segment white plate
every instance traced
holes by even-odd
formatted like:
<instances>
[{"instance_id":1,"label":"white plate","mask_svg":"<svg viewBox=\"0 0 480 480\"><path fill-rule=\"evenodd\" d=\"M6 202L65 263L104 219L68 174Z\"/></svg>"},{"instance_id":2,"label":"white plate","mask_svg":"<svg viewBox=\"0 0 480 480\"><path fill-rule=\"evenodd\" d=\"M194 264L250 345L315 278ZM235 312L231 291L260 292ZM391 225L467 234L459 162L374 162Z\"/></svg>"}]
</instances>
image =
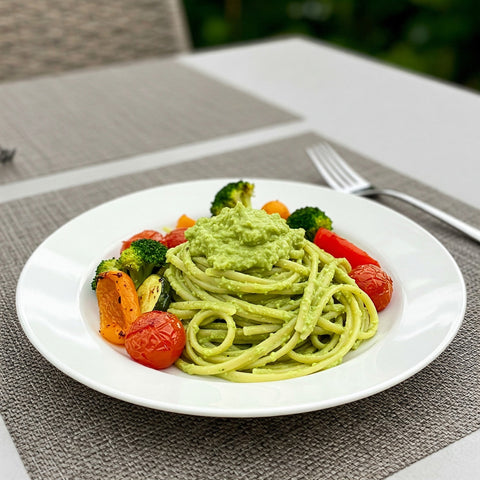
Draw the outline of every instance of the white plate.
<instances>
[{"instance_id":1,"label":"white plate","mask_svg":"<svg viewBox=\"0 0 480 480\"><path fill-rule=\"evenodd\" d=\"M56 231L37 248L23 269L17 288L17 310L23 329L32 343L46 359L66 374L89 387L121 400L161 410L202 416L243 417L283 415L323 409L360 399L384 390L410 377L435 359L453 339L463 319L466 302L465 286L460 270L451 256L436 239L411 220L368 199L347 195L309 184L272 180L248 179L255 184L254 206L260 207L269 200L280 199L292 210L302 206L313 205L320 207L332 218L335 231L362 247L378 260L394 279L394 295L388 308L380 313L379 333L358 350L347 355L340 366L307 377L267 383L238 384L214 378L190 376L173 367L163 371L149 369L131 360L122 348L112 346L99 336L97 302L89 283L100 259L117 255L122 240L144 229L161 229L165 226L173 226L180 215L185 213L194 218L207 215L214 195L224 184L237 179L215 179L175 184L142 191L108 202L77 217Z\"/></svg>"}]
</instances>

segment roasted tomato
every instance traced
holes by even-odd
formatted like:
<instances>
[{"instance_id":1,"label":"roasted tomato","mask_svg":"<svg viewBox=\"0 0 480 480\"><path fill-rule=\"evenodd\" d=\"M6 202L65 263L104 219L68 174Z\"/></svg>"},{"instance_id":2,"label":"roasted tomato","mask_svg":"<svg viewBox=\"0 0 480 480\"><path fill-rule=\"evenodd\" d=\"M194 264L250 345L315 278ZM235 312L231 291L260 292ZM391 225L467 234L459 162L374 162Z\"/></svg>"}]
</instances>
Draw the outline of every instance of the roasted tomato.
<instances>
[{"instance_id":1,"label":"roasted tomato","mask_svg":"<svg viewBox=\"0 0 480 480\"><path fill-rule=\"evenodd\" d=\"M378 311L384 310L391 300L393 289L393 282L389 275L386 272L376 265L370 264L363 264L365 265L360 265L351 270L350 275L355 281L359 288L360 288L370 297Z\"/></svg>"},{"instance_id":2,"label":"roasted tomato","mask_svg":"<svg viewBox=\"0 0 480 480\"><path fill-rule=\"evenodd\" d=\"M182 228L177 228L171 231L165 235L165 241L163 242L167 247L168 248L172 248L187 241L184 234L185 230L189 227L180 227Z\"/></svg>"},{"instance_id":3,"label":"roasted tomato","mask_svg":"<svg viewBox=\"0 0 480 480\"><path fill-rule=\"evenodd\" d=\"M146 230L134 235L127 240L122 242L121 252L126 249L129 248L132 242L141 239L152 239L160 242L161 243L165 244L165 236L159 232L154 230Z\"/></svg>"},{"instance_id":4,"label":"roasted tomato","mask_svg":"<svg viewBox=\"0 0 480 480\"><path fill-rule=\"evenodd\" d=\"M151 368L158 369L166 368L172 365L180 356L185 345L186 337L184 328L180 320L174 315L167 312L156 311L152 311L141 314L128 329L125 339L125 347L130 356L136 361Z\"/></svg>"}]
</instances>

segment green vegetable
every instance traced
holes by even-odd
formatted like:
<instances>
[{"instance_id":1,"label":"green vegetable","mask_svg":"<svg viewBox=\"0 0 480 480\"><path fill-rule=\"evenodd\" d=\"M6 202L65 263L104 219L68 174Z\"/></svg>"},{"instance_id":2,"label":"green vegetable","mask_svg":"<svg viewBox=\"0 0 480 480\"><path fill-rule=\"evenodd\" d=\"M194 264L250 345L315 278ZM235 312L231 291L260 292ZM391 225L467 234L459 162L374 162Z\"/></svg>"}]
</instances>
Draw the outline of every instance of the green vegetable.
<instances>
[{"instance_id":1,"label":"green vegetable","mask_svg":"<svg viewBox=\"0 0 480 480\"><path fill-rule=\"evenodd\" d=\"M251 207L251 200L254 190L254 185L250 183L240 180L240 181L227 184L222 189L217 192L211 205L210 211L213 216L218 215L224 207L233 208L239 202L247 207Z\"/></svg>"},{"instance_id":2,"label":"green vegetable","mask_svg":"<svg viewBox=\"0 0 480 480\"><path fill-rule=\"evenodd\" d=\"M316 233L319 228L325 228L332 231L332 221L323 211L316 207L307 207L309 206L295 210L287 219L287 224L293 229L302 228L305 230L305 236L308 240L313 241Z\"/></svg>"},{"instance_id":3,"label":"green vegetable","mask_svg":"<svg viewBox=\"0 0 480 480\"><path fill-rule=\"evenodd\" d=\"M142 313L154 310L163 311L167 311L172 299L172 289L167 279L156 274L152 274L141 284L137 291L139 299L140 307Z\"/></svg>"},{"instance_id":4,"label":"green vegetable","mask_svg":"<svg viewBox=\"0 0 480 480\"><path fill-rule=\"evenodd\" d=\"M154 310L163 311L167 311L173 298L173 290L170 284L166 278L162 277L161 285L162 284L161 292L154 307Z\"/></svg>"},{"instance_id":5,"label":"green vegetable","mask_svg":"<svg viewBox=\"0 0 480 480\"><path fill-rule=\"evenodd\" d=\"M166 257L167 247L159 242L151 239L140 239L131 243L130 247L124 250L121 254L118 260L118 265L119 269L128 274L132 279L137 289L145 280L149 276L157 271L165 265Z\"/></svg>"},{"instance_id":6,"label":"green vegetable","mask_svg":"<svg viewBox=\"0 0 480 480\"><path fill-rule=\"evenodd\" d=\"M100 274L113 270L118 270L118 262L116 258L112 258L110 259L106 259L101 261L98 265L93 279L92 280L91 284L92 290L96 290L98 278L99 278Z\"/></svg>"}]
</instances>

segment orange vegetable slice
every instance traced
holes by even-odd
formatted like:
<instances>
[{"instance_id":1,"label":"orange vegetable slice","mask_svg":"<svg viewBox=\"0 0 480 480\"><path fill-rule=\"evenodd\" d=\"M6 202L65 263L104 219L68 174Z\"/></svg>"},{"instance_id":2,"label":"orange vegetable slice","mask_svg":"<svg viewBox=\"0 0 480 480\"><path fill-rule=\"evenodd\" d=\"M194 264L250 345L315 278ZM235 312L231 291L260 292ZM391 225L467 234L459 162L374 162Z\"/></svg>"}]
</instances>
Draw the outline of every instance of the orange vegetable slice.
<instances>
[{"instance_id":1,"label":"orange vegetable slice","mask_svg":"<svg viewBox=\"0 0 480 480\"><path fill-rule=\"evenodd\" d=\"M290 214L289 210L286 205L281 202L277 200L272 201L266 203L266 204L262 206L262 209L266 211L269 214L277 213L282 217L280 218L287 219L290 215Z\"/></svg>"},{"instance_id":2,"label":"orange vegetable slice","mask_svg":"<svg viewBox=\"0 0 480 480\"><path fill-rule=\"evenodd\" d=\"M177 223L176 228L187 228L192 226L195 225L196 221L193 219L184 214L178 219Z\"/></svg>"},{"instance_id":3,"label":"orange vegetable slice","mask_svg":"<svg viewBox=\"0 0 480 480\"><path fill-rule=\"evenodd\" d=\"M125 344L125 338L126 332L129 327L141 313L137 293L132 279L126 273L115 270L103 273L99 276L97 284L96 292L100 316L100 327L99 332L105 339L114 344L121 345Z\"/></svg>"}]
</instances>

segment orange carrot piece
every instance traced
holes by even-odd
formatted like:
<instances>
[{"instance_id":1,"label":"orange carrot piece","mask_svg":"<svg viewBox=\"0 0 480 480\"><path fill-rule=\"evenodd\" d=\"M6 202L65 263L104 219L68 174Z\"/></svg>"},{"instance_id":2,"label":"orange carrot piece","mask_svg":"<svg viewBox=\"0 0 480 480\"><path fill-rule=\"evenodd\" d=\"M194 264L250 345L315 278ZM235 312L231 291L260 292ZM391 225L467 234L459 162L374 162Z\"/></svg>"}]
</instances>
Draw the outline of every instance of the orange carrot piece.
<instances>
[{"instance_id":1,"label":"orange carrot piece","mask_svg":"<svg viewBox=\"0 0 480 480\"><path fill-rule=\"evenodd\" d=\"M184 214L178 219L177 223L176 228L187 228L192 226L195 225L196 221L193 219Z\"/></svg>"},{"instance_id":2,"label":"orange carrot piece","mask_svg":"<svg viewBox=\"0 0 480 480\"><path fill-rule=\"evenodd\" d=\"M290 215L290 213L286 205L279 201L278 200L274 200L274 201L267 202L266 204L262 206L262 209L266 211L269 214L278 213L283 219L287 219Z\"/></svg>"}]
</instances>

